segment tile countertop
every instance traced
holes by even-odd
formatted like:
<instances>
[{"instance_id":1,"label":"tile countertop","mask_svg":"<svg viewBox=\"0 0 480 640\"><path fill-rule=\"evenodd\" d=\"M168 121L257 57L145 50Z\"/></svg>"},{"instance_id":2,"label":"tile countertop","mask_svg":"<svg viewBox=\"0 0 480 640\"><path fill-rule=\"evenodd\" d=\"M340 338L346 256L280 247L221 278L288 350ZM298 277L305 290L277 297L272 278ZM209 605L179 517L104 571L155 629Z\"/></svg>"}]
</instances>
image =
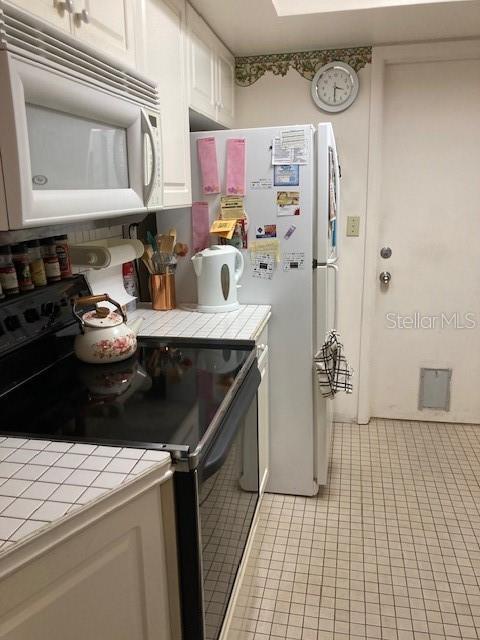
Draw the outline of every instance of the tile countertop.
<instances>
[{"instance_id":1,"label":"tile countertop","mask_svg":"<svg viewBox=\"0 0 480 640\"><path fill-rule=\"evenodd\" d=\"M139 305L138 309L129 315L129 320L139 316L146 318L139 332L139 336L155 336L168 337L225 339L238 340L253 340L268 320L272 308L268 305L241 305L239 310L226 313L202 313L181 308L169 311L155 311L148 305Z\"/></svg>"},{"instance_id":2,"label":"tile countertop","mask_svg":"<svg viewBox=\"0 0 480 640\"><path fill-rule=\"evenodd\" d=\"M73 510L86 506L101 496L136 478L140 474L159 466L170 464L170 454L159 451L30 439L0 437L0 555L34 532L41 533L41 529L58 520Z\"/></svg>"}]
</instances>

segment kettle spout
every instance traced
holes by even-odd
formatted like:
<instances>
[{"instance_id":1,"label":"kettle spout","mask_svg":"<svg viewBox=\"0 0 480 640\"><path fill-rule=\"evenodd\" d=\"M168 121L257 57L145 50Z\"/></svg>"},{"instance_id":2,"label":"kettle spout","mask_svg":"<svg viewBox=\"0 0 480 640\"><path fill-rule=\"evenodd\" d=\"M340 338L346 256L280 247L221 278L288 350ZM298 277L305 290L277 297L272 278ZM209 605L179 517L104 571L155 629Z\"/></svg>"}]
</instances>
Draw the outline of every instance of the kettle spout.
<instances>
[{"instance_id":1,"label":"kettle spout","mask_svg":"<svg viewBox=\"0 0 480 640\"><path fill-rule=\"evenodd\" d=\"M137 335L144 320L144 317L140 317L132 321L127 323L128 328L132 330L133 331L135 335Z\"/></svg>"}]
</instances>

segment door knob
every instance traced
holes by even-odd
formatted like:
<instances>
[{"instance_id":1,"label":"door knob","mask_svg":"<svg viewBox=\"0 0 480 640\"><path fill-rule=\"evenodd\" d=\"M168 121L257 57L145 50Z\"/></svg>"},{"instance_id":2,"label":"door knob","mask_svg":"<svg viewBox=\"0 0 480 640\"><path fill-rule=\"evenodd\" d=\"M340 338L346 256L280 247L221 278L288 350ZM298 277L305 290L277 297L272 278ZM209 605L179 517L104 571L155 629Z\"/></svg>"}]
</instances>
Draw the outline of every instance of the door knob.
<instances>
[{"instance_id":1,"label":"door knob","mask_svg":"<svg viewBox=\"0 0 480 640\"><path fill-rule=\"evenodd\" d=\"M387 286L389 285L390 281L392 276L391 276L390 272L384 271L380 273L379 279L382 285Z\"/></svg>"}]
</instances>

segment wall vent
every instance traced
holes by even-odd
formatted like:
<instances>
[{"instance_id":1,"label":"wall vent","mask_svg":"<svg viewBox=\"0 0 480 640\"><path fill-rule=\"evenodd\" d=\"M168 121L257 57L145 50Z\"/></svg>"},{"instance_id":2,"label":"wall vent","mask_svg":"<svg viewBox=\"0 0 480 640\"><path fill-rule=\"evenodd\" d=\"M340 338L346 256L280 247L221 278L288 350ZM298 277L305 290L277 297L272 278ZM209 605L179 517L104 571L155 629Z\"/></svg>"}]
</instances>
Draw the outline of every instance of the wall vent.
<instances>
[{"instance_id":1,"label":"wall vent","mask_svg":"<svg viewBox=\"0 0 480 640\"><path fill-rule=\"evenodd\" d=\"M420 368L420 375L419 400L418 406L419 410L428 409L433 409L446 411L450 411L450 390L452 373L452 369L444 369Z\"/></svg>"}]
</instances>

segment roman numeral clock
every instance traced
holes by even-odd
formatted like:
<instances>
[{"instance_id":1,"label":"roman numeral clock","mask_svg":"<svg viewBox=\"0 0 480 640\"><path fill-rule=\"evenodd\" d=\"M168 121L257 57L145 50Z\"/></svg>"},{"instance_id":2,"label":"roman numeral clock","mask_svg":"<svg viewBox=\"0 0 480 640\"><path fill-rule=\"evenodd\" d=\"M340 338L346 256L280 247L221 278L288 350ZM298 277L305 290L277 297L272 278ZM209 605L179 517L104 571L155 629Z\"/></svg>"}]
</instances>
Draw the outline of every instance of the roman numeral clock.
<instances>
[{"instance_id":1,"label":"roman numeral clock","mask_svg":"<svg viewBox=\"0 0 480 640\"><path fill-rule=\"evenodd\" d=\"M353 104L358 94L359 86L358 75L354 69L346 63L339 61L335 61L324 65L317 71L312 81L311 89L312 97L317 107L323 111L331 113L337 113L343 111Z\"/></svg>"}]
</instances>

